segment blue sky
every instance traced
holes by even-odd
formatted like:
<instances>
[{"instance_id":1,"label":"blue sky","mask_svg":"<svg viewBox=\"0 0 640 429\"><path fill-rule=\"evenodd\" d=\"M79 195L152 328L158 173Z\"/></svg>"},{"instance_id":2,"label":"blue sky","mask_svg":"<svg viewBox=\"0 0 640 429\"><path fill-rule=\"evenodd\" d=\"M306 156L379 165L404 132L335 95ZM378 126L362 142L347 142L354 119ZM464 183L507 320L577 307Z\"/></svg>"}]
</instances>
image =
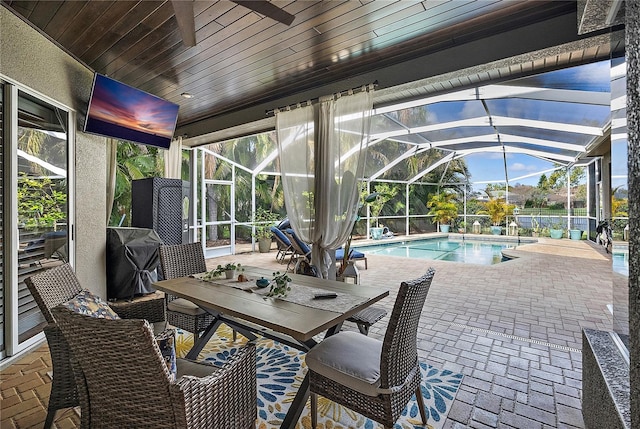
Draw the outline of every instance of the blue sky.
<instances>
[{"instance_id":1,"label":"blue sky","mask_svg":"<svg viewBox=\"0 0 640 429\"><path fill-rule=\"evenodd\" d=\"M492 181L496 182L504 181L504 165L503 154L499 153L483 153L470 155L464 158L471 174L471 182L477 182ZM553 164L528 155L516 154L507 154L507 165L509 176L510 185L514 185L517 183L535 186L538 182L540 174L527 178L515 180L514 179L547 170L553 168ZM484 189L485 184L478 184L473 187L477 190Z\"/></svg>"}]
</instances>

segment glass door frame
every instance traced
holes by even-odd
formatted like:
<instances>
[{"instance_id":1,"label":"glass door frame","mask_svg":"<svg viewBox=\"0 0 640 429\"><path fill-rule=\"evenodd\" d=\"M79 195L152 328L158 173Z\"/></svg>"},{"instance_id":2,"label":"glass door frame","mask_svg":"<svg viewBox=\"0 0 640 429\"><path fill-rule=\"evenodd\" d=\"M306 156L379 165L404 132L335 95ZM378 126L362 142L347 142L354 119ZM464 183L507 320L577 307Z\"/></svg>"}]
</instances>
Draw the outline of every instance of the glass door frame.
<instances>
[{"instance_id":1,"label":"glass door frame","mask_svg":"<svg viewBox=\"0 0 640 429\"><path fill-rule=\"evenodd\" d=\"M212 180L206 179L201 182L200 191L200 216L196 221L201 228L200 235L204 246L205 258L209 258L226 255L231 255L235 253L235 195L234 182L225 180ZM230 219L226 220L206 221L207 205L206 191L208 185L225 186L229 186L230 198ZM230 243L227 245L212 247L207 246L207 227L217 227L223 225L229 225L230 235Z\"/></svg>"},{"instance_id":2,"label":"glass door frame","mask_svg":"<svg viewBox=\"0 0 640 429\"><path fill-rule=\"evenodd\" d=\"M205 159L206 155L215 156L197 148L190 151L190 181L192 184L192 212L190 218L192 219L191 232L191 238L193 242L201 241L206 259L219 256L231 255L235 253L235 230L236 226L235 199L235 185L236 175L235 166L232 166L231 173L231 180L205 179ZM230 187L230 220L206 222L206 189L207 185L222 185ZM229 245L214 247L208 247L206 242L207 236L205 231L208 226L230 225L230 241ZM200 205L196 204L195 201L200 201Z\"/></svg>"},{"instance_id":3,"label":"glass door frame","mask_svg":"<svg viewBox=\"0 0 640 429\"><path fill-rule=\"evenodd\" d=\"M4 88L4 113L3 117L4 147L4 164L3 179L4 197L3 224L4 256L3 271L4 281L3 285L4 303L4 339L5 349L0 352L0 359L16 355L40 343L44 338L45 333L41 332L21 342L19 340L18 318L19 314L19 292L18 259L19 237L17 189L18 189L18 109L19 91L34 97L54 107L64 110L67 114L67 218L68 226L68 261L73 267L75 263L75 193L75 166L74 162L76 131L75 133L76 112L67 106L61 104L44 95L23 86L12 80L0 75Z\"/></svg>"}]
</instances>

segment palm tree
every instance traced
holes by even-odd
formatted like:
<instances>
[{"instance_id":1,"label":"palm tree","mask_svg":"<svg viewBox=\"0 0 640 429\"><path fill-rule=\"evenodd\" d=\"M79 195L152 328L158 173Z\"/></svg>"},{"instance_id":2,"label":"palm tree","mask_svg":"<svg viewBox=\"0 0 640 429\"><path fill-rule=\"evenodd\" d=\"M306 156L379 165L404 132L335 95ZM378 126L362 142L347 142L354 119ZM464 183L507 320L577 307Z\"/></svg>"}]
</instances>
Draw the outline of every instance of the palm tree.
<instances>
[{"instance_id":1,"label":"palm tree","mask_svg":"<svg viewBox=\"0 0 640 429\"><path fill-rule=\"evenodd\" d=\"M113 226L119 224L123 215L126 215L124 225L130 225L131 213L131 185L133 180L154 177L158 177L162 176L163 161L159 156L157 148L150 147L129 142L122 141L118 141L116 160L116 181L114 195L114 201L109 224Z\"/></svg>"}]
</instances>

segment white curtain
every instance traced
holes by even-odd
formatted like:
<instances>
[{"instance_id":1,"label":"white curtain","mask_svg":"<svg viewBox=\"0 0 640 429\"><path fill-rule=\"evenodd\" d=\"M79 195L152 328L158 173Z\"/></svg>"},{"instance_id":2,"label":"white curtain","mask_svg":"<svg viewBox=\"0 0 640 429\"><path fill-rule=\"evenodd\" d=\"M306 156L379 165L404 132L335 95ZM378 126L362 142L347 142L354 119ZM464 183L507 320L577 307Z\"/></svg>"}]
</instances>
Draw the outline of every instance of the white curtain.
<instances>
[{"instance_id":1,"label":"white curtain","mask_svg":"<svg viewBox=\"0 0 640 429\"><path fill-rule=\"evenodd\" d=\"M169 178L177 179L181 179L182 153L182 135L172 141L168 150L164 151L164 177Z\"/></svg>"},{"instance_id":2,"label":"white curtain","mask_svg":"<svg viewBox=\"0 0 640 429\"><path fill-rule=\"evenodd\" d=\"M314 106L301 107L290 111L276 112L276 121L283 188L286 208L292 227L301 239L312 245L312 264L319 268L325 278L329 277L329 269L332 263L329 251L339 248L349 237L357 215L359 196L357 183L363 174L372 105L372 94L367 90L354 95L325 97L317 104L317 125L314 125Z\"/></svg>"},{"instance_id":3,"label":"white curtain","mask_svg":"<svg viewBox=\"0 0 640 429\"><path fill-rule=\"evenodd\" d=\"M106 219L108 225L109 223L114 201L116 179L117 159L117 150L118 140L111 138L107 138L107 145L106 149L107 153L106 160L107 167L106 176Z\"/></svg>"}]
</instances>

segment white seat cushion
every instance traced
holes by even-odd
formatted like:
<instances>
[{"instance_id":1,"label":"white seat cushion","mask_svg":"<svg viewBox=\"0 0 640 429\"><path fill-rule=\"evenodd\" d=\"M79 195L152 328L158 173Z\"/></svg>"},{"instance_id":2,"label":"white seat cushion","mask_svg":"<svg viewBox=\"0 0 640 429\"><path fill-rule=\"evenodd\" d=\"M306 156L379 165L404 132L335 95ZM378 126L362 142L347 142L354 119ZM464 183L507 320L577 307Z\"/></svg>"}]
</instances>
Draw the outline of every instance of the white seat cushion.
<instances>
[{"instance_id":1,"label":"white seat cushion","mask_svg":"<svg viewBox=\"0 0 640 429\"><path fill-rule=\"evenodd\" d=\"M168 302L167 306L167 310L192 315L200 315L206 312L201 308L192 302L182 298L178 298Z\"/></svg>"},{"instance_id":2,"label":"white seat cushion","mask_svg":"<svg viewBox=\"0 0 640 429\"><path fill-rule=\"evenodd\" d=\"M177 374L176 379L180 379L181 377L186 375L200 378L208 376L220 370L220 367L207 363L202 363L190 360L184 359L176 359L177 369Z\"/></svg>"},{"instance_id":3,"label":"white seat cushion","mask_svg":"<svg viewBox=\"0 0 640 429\"><path fill-rule=\"evenodd\" d=\"M325 377L336 381L352 389L369 396L376 396L380 393L378 389L380 382L380 360L383 342L355 332L345 331L327 338L308 352L305 359L309 369Z\"/></svg>"}]
</instances>

